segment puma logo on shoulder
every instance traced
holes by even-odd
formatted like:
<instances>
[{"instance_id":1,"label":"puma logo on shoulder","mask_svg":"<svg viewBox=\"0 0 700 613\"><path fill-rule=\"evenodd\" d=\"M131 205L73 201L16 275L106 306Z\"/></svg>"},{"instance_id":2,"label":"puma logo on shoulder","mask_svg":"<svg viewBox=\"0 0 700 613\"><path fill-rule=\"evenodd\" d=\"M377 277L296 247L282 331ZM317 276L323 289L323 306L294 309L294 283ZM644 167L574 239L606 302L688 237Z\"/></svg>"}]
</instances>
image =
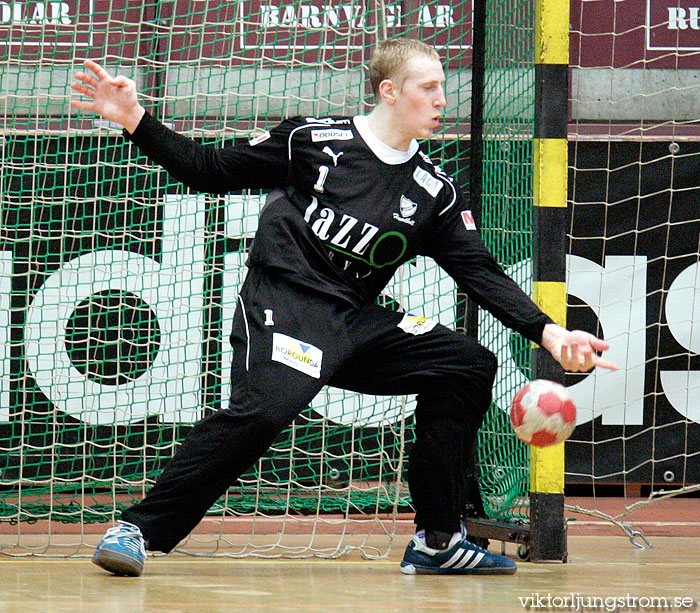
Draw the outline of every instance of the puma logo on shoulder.
<instances>
[{"instance_id":1,"label":"puma logo on shoulder","mask_svg":"<svg viewBox=\"0 0 700 613\"><path fill-rule=\"evenodd\" d=\"M334 165L335 166L337 166L338 160L339 157L345 153L342 151L336 154L329 146L325 146L322 151L328 155L333 159Z\"/></svg>"}]
</instances>

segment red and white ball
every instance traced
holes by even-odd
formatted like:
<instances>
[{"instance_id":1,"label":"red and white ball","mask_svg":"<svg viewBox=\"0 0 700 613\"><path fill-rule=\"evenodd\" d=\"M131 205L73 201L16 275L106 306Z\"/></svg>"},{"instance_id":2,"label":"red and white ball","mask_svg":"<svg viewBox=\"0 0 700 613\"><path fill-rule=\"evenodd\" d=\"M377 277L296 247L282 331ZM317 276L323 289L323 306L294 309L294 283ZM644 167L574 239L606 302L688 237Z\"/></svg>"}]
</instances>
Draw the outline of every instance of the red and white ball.
<instances>
[{"instance_id":1,"label":"red and white ball","mask_svg":"<svg viewBox=\"0 0 700 613\"><path fill-rule=\"evenodd\" d=\"M576 424L576 408L566 388L561 384L548 380L539 379L530 382L518 391L512 402L510 410L510 418L511 424L518 438L527 444L539 447L545 447L567 440L574 431Z\"/></svg>"}]
</instances>

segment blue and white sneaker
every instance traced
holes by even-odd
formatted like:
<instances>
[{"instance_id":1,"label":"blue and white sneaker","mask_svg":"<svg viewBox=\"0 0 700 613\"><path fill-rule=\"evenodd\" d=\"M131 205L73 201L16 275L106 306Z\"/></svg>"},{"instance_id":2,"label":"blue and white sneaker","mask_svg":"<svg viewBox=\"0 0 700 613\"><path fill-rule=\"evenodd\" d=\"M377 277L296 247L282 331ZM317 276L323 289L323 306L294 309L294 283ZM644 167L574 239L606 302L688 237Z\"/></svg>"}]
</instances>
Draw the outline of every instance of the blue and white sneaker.
<instances>
[{"instance_id":1,"label":"blue and white sneaker","mask_svg":"<svg viewBox=\"0 0 700 613\"><path fill-rule=\"evenodd\" d=\"M141 576L146 556L145 547L145 541L140 530L137 526L127 522L120 522L117 526L110 528L98 545L92 558L93 563L116 575L127 576Z\"/></svg>"},{"instance_id":2,"label":"blue and white sneaker","mask_svg":"<svg viewBox=\"0 0 700 613\"><path fill-rule=\"evenodd\" d=\"M514 561L504 556L491 553L469 541L465 539L466 531L454 534L447 549L441 550L433 549L427 546L422 535L415 535L408 545L399 569L402 573L411 575L420 574L512 574L516 572L517 566Z\"/></svg>"}]
</instances>

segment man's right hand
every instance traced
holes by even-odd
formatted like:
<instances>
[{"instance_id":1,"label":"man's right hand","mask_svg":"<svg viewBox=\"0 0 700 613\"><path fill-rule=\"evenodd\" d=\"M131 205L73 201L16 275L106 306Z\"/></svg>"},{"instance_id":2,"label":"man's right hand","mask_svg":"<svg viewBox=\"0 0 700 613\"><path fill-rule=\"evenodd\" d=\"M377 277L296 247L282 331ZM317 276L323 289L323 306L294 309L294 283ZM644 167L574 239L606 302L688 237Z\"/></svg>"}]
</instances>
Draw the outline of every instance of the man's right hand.
<instances>
[{"instance_id":1,"label":"man's right hand","mask_svg":"<svg viewBox=\"0 0 700 613\"><path fill-rule=\"evenodd\" d=\"M129 133L133 133L138 126L146 110L138 102L135 82L123 76L112 77L98 64L90 60L85 60L84 67L91 72L79 72L75 74L76 81L71 84L70 88L92 100L72 100L70 105L75 108L96 113L107 120L122 125Z\"/></svg>"}]
</instances>

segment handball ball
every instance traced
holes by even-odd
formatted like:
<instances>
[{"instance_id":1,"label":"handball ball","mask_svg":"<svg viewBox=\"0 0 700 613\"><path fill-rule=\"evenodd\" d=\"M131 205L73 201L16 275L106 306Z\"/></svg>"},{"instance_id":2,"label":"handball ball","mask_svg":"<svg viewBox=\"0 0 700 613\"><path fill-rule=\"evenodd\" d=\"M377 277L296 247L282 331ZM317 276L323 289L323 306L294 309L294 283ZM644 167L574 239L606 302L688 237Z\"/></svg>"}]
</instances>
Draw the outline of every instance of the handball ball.
<instances>
[{"instance_id":1,"label":"handball ball","mask_svg":"<svg viewBox=\"0 0 700 613\"><path fill-rule=\"evenodd\" d=\"M510 410L510 422L518 438L527 444L539 447L545 447L568 440L576 426L576 408L566 388L562 385L552 381L539 379L530 382L520 389L514 397Z\"/></svg>"}]
</instances>

